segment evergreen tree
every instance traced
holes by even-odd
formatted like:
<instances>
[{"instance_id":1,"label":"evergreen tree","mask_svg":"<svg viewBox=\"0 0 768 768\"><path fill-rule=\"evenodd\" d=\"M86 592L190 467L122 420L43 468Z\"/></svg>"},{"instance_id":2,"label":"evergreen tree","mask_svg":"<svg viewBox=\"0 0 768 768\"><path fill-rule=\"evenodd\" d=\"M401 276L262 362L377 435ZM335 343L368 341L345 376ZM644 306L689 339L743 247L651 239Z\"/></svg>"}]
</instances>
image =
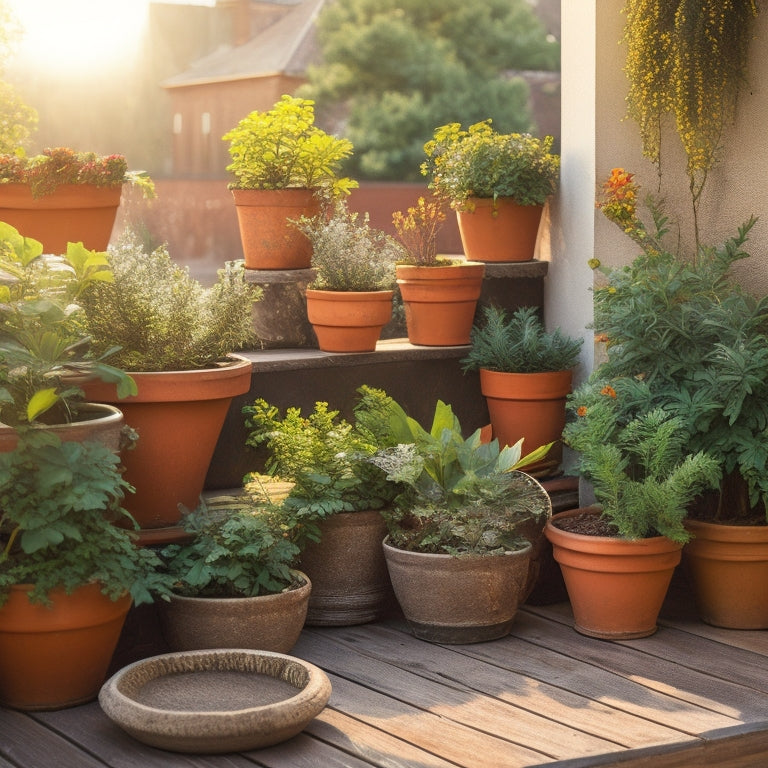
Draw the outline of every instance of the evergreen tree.
<instances>
[{"instance_id":1,"label":"evergreen tree","mask_svg":"<svg viewBox=\"0 0 768 768\"><path fill-rule=\"evenodd\" d=\"M318 118L329 126L331 116L343 116L344 126L335 126L352 141L356 149L347 172L362 179L419 180L419 165L424 160L423 145L431 137L435 127L450 122L461 122L464 126L492 117L495 129L506 132L535 130L528 107L528 88L521 79L505 77L504 71L526 69L556 70L559 65L559 47L547 34L526 0L336 0L325 7L318 20L318 35L324 63L309 70L309 83L301 93L316 100Z\"/></svg>"}]
</instances>

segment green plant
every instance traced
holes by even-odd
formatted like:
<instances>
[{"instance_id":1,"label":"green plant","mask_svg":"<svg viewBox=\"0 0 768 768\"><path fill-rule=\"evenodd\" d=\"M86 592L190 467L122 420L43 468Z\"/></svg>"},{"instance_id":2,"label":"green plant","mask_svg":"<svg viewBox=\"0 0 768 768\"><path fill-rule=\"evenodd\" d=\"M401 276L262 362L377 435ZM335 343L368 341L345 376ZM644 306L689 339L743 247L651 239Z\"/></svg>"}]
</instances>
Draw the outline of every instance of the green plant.
<instances>
[{"instance_id":1,"label":"green plant","mask_svg":"<svg viewBox=\"0 0 768 768\"><path fill-rule=\"evenodd\" d=\"M115 600L129 590L136 603L150 602L153 593L162 596L169 592L169 582L158 569L160 562L150 549L137 547L132 532L115 524L120 521L132 523L132 517L120 506L125 493L132 489L123 478L118 456L99 442L64 442L56 435L41 429L21 429L16 450L0 454L0 606L6 601L10 587L15 584L32 584L31 601L48 603L47 593L60 586L68 592L94 581L98 581L104 593Z\"/></svg>"},{"instance_id":2,"label":"green plant","mask_svg":"<svg viewBox=\"0 0 768 768\"><path fill-rule=\"evenodd\" d=\"M278 408L261 399L243 409L249 431L246 442L251 447L266 446L270 454L266 466L267 471L294 484L284 504L287 508L301 511L305 520L321 519L338 512L351 512L382 508L391 501L394 491L382 472L367 460L380 448L387 445L389 419L387 405L390 399L383 391L364 386L358 390L360 397L354 408L353 422L341 418L338 411L330 410L326 402L316 402L312 412L304 417L299 408L288 408L282 416Z\"/></svg>"},{"instance_id":3,"label":"green plant","mask_svg":"<svg viewBox=\"0 0 768 768\"><path fill-rule=\"evenodd\" d=\"M424 146L427 159L421 166L422 175L431 177L429 186L438 196L449 200L452 207L458 210L472 210L471 198L487 198L512 197L518 205L543 205L558 187L560 161L559 156L551 153L553 138L549 136L539 139L528 134L500 134L494 131L491 120L484 120L462 131L460 123L446 124L436 129L433 139Z\"/></svg>"},{"instance_id":4,"label":"green plant","mask_svg":"<svg viewBox=\"0 0 768 768\"><path fill-rule=\"evenodd\" d=\"M293 568L300 552L296 532L300 527L285 514L277 512L273 505L257 504L247 496L239 498L222 497L200 505L196 510L186 513L182 521L184 529L191 537L188 543L169 545L162 550L161 555L174 585L173 591L184 596L229 598L234 597L251 597L282 592L298 582Z\"/></svg>"},{"instance_id":5,"label":"green plant","mask_svg":"<svg viewBox=\"0 0 768 768\"><path fill-rule=\"evenodd\" d=\"M484 307L482 323L473 326L470 338L470 352L461 362L465 372L482 368L500 372L528 373L562 371L572 368L577 364L583 340L570 338L557 329L550 333L546 332L535 307L520 307L509 317L504 310L494 306Z\"/></svg>"},{"instance_id":6,"label":"green plant","mask_svg":"<svg viewBox=\"0 0 768 768\"><path fill-rule=\"evenodd\" d=\"M329 197L339 197L357 186L356 182L340 175L341 164L352 152L352 145L348 140L331 136L315 125L314 101L283 95L270 111L253 111L221 138L230 142L229 150L232 161L227 170L233 173L237 180L229 186L240 189L284 189L293 187L316 188Z\"/></svg>"},{"instance_id":7,"label":"green plant","mask_svg":"<svg viewBox=\"0 0 768 768\"><path fill-rule=\"evenodd\" d=\"M120 397L136 393L135 384L125 372L104 361L114 355L115 349L106 347L97 355L92 354L90 340L82 329L82 303L96 286L108 283L113 278L105 254L85 249L81 243L68 243L67 254L60 256L42 255L43 245L36 240L23 237L13 226L0 222L0 376L0 420L11 427L34 422L61 423L74 420L83 393L71 377L96 378L117 383Z\"/></svg>"},{"instance_id":8,"label":"green plant","mask_svg":"<svg viewBox=\"0 0 768 768\"><path fill-rule=\"evenodd\" d=\"M217 281L211 288L205 288L189 274L188 270L173 262L165 245L147 253L132 233L128 233L106 254L115 279L97 286L83 298L87 330L93 339L94 350L103 350L117 346L121 348L114 358L123 369L138 371L172 371L204 368L253 342L252 305L260 293L245 281L243 264L229 261L219 273Z\"/></svg>"},{"instance_id":9,"label":"green plant","mask_svg":"<svg viewBox=\"0 0 768 768\"><path fill-rule=\"evenodd\" d=\"M714 457L703 451L689 452L690 435L681 416L668 414L662 406L646 410L652 397L645 383L632 378L604 380L600 369L568 398L576 418L565 425L563 441L577 452L579 474L592 483L596 499L601 503L603 518L613 526L619 536L630 539L661 535L682 543L691 538L683 525L690 504L699 493L717 487L721 477L720 465Z\"/></svg>"},{"instance_id":10,"label":"green plant","mask_svg":"<svg viewBox=\"0 0 768 768\"><path fill-rule=\"evenodd\" d=\"M671 115L686 156L695 220L699 201L709 171L716 162L725 127L732 121L740 89L745 82L749 46L753 36L753 23L758 11L754 0L725 3L715 0L627 0L625 6L626 22L623 39L627 47L625 72L630 82L627 98L628 114L639 126L644 155L661 168L662 127L666 116Z\"/></svg>"},{"instance_id":11,"label":"green plant","mask_svg":"<svg viewBox=\"0 0 768 768\"><path fill-rule=\"evenodd\" d=\"M399 238L405 249L406 259L401 259L401 263L419 266L428 266L445 265L453 261L437 255L437 239L439 231L446 217L442 206L439 201L433 199L428 202L424 197L419 197L415 206L408 207L405 213L398 211L394 212L392 218L393 225Z\"/></svg>"},{"instance_id":12,"label":"green plant","mask_svg":"<svg viewBox=\"0 0 768 768\"><path fill-rule=\"evenodd\" d=\"M515 471L542 458L550 447L544 446L521 458L521 441L513 446L499 447L498 440L482 443L479 429L465 440L459 421L450 406L438 400L430 429L426 430L391 399L388 405L391 447L382 448L370 459L398 489L393 506L381 512L387 522L391 543L398 548L428 553L471 554L494 554L520 547L521 529L526 522L546 514L549 509L542 505L537 483L524 473Z\"/></svg>"},{"instance_id":13,"label":"green plant","mask_svg":"<svg viewBox=\"0 0 768 768\"><path fill-rule=\"evenodd\" d=\"M0 183L19 183L29 185L33 198L39 198L53 193L62 184L88 184L100 187L118 187L125 183L130 183L139 187L147 198L155 197L154 184L146 172L134 172L128 171L126 159L121 155L100 156L92 152L80 152L67 148L47 148L40 154L28 158L22 149L12 154L0 155Z\"/></svg>"},{"instance_id":14,"label":"green plant","mask_svg":"<svg viewBox=\"0 0 768 768\"><path fill-rule=\"evenodd\" d=\"M668 414L680 417L689 436L688 449L691 453L705 451L716 459L723 473L715 518L766 521L768 496L766 429L768 422L768 298L759 299L746 292L731 276L732 265L748 256L743 247L756 220L751 219L719 248L699 246L695 255L685 258L664 247L668 223L657 203L648 198L653 222L647 227L637 212L638 187L630 174L615 168L598 206L644 249L629 265L610 269L593 260L591 266L603 274L603 282L594 289L594 327L598 338L606 341L606 360L600 368L603 378L640 378L647 388L647 409L662 407Z\"/></svg>"},{"instance_id":15,"label":"green plant","mask_svg":"<svg viewBox=\"0 0 768 768\"><path fill-rule=\"evenodd\" d=\"M295 223L313 244L312 266L316 271L316 276L310 287L330 291L367 291L392 290L395 283L394 263L401 254L401 249L395 240L384 232L370 227L368 213L359 222L359 214L349 211L345 201L338 201L331 218L321 214L313 218L303 217Z\"/></svg>"}]
</instances>

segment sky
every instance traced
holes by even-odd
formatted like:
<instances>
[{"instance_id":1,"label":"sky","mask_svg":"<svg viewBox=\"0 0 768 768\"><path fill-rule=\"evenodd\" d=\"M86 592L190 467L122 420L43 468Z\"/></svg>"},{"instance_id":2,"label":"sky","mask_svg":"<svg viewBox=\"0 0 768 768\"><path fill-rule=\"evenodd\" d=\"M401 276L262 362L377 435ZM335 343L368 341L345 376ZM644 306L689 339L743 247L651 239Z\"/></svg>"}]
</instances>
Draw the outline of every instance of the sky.
<instances>
[{"instance_id":1,"label":"sky","mask_svg":"<svg viewBox=\"0 0 768 768\"><path fill-rule=\"evenodd\" d=\"M114 61L129 56L147 21L149 0L6 0L24 28L24 34L14 56L40 70L55 66L57 70L82 71L110 65ZM207 5L214 5L216 0L161 0L167 2Z\"/></svg>"}]
</instances>

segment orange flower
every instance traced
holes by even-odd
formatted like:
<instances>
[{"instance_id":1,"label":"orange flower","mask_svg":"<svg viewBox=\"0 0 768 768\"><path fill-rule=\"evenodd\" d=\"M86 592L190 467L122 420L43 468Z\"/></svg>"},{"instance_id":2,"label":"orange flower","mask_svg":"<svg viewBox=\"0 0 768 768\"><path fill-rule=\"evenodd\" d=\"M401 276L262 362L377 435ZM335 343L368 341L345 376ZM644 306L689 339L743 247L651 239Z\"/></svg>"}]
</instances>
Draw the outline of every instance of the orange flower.
<instances>
[{"instance_id":1,"label":"orange flower","mask_svg":"<svg viewBox=\"0 0 768 768\"><path fill-rule=\"evenodd\" d=\"M600 394L616 399L617 395L616 391L610 385L606 385L601 389Z\"/></svg>"},{"instance_id":2,"label":"orange flower","mask_svg":"<svg viewBox=\"0 0 768 768\"><path fill-rule=\"evenodd\" d=\"M585 417L587 414L587 407L585 406L580 406L577 410L576 412L578 417Z\"/></svg>"}]
</instances>

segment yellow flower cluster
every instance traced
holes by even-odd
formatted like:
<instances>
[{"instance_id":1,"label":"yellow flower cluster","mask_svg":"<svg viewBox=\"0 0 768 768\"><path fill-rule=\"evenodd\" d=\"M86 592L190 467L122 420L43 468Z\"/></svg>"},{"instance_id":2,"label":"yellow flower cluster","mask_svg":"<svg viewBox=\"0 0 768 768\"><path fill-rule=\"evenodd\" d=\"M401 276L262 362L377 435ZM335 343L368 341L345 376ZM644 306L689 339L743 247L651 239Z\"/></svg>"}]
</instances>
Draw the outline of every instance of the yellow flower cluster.
<instances>
[{"instance_id":1,"label":"yellow flower cluster","mask_svg":"<svg viewBox=\"0 0 768 768\"><path fill-rule=\"evenodd\" d=\"M752 22L757 13L756 0L627 0L625 7L626 23L623 40L627 47L625 71L631 84L627 96L628 115L638 123L645 155L656 164L660 161L662 120L668 114L672 116L687 157L688 173L692 179L701 179L715 162L724 127L732 120L739 86L744 80Z\"/></svg>"}]
</instances>

